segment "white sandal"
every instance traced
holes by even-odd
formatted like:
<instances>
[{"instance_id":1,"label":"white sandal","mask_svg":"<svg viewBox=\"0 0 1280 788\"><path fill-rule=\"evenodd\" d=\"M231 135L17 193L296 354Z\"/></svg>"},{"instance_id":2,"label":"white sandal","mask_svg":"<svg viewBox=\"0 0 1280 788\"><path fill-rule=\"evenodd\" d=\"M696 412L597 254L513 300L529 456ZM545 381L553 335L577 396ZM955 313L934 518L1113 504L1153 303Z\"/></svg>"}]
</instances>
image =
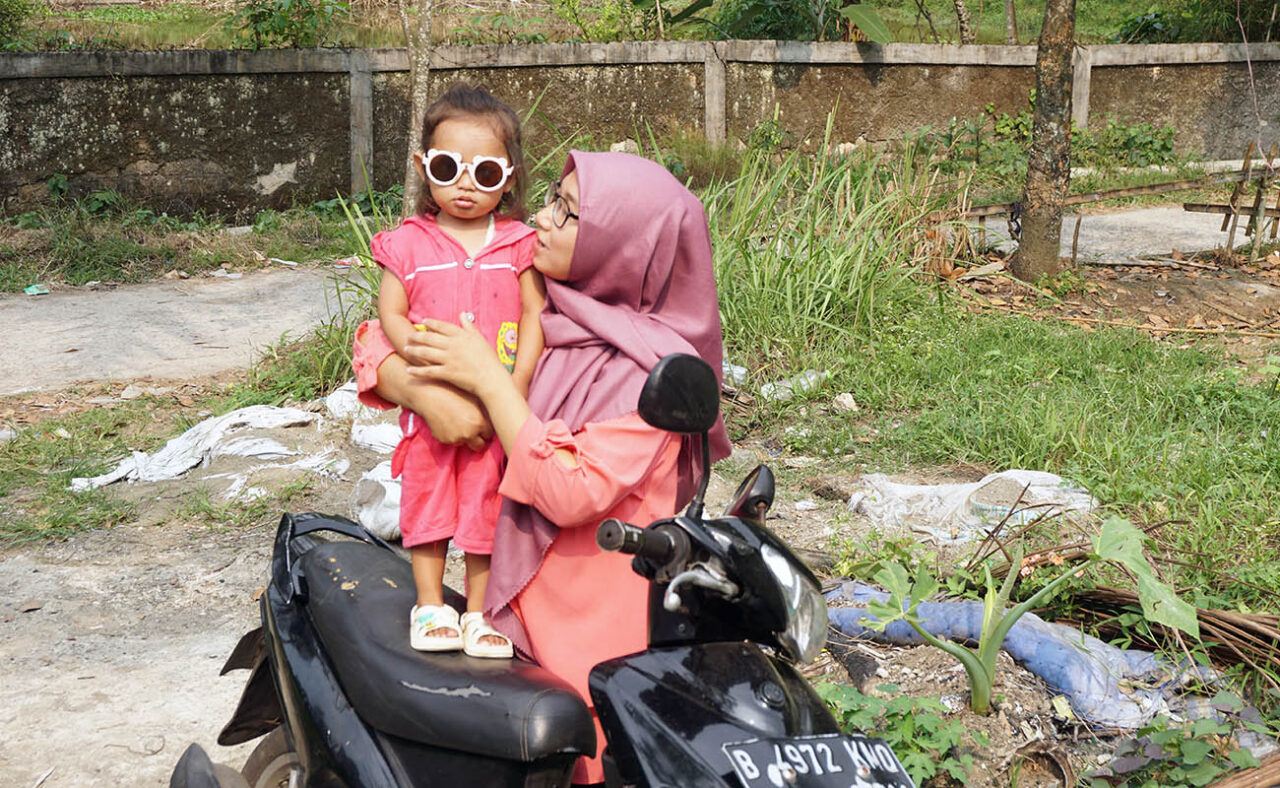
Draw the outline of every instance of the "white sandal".
<instances>
[{"instance_id":1,"label":"white sandal","mask_svg":"<svg viewBox=\"0 0 1280 788\"><path fill-rule=\"evenodd\" d=\"M413 649L426 652L443 652L460 650L463 646L462 628L457 611L448 605L416 605L411 609L410 622L410 642ZM450 636L428 634L443 629L451 629L458 633Z\"/></svg>"},{"instance_id":2,"label":"white sandal","mask_svg":"<svg viewBox=\"0 0 1280 788\"><path fill-rule=\"evenodd\" d=\"M495 629L485 620L482 612L468 612L461 616L463 651L470 656L480 658L509 659L513 657L514 651L510 640ZM502 644L485 643L481 641L486 637L501 638Z\"/></svg>"}]
</instances>

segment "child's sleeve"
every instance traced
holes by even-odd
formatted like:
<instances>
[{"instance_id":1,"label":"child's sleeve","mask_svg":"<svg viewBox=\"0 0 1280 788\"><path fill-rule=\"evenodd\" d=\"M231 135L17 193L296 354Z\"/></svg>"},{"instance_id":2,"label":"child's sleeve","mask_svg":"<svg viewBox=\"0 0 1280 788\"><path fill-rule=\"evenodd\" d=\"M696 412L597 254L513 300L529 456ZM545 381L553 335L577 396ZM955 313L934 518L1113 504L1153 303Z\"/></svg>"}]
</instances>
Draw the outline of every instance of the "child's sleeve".
<instances>
[{"instance_id":1,"label":"child's sleeve","mask_svg":"<svg viewBox=\"0 0 1280 788\"><path fill-rule=\"evenodd\" d=\"M520 241L514 246L515 258L514 265L517 277L521 275L533 265L533 255L537 242L536 234L531 233Z\"/></svg>"},{"instance_id":2,"label":"child's sleeve","mask_svg":"<svg viewBox=\"0 0 1280 788\"><path fill-rule=\"evenodd\" d=\"M406 277L410 272L409 264L410 256L405 253L403 234L398 227L396 230L385 230L378 233L372 238L370 245L371 256L374 262L397 277L407 290L408 282Z\"/></svg>"}]
</instances>

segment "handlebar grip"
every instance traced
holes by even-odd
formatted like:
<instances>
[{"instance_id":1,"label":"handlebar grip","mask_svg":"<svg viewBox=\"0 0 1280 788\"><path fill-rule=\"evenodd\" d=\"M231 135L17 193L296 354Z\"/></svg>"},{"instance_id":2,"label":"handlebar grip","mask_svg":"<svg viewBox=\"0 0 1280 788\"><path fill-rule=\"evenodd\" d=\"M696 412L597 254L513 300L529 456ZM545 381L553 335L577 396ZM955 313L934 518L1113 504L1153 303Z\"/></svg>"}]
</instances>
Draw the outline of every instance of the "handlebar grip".
<instances>
[{"instance_id":1,"label":"handlebar grip","mask_svg":"<svg viewBox=\"0 0 1280 788\"><path fill-rule=\"evenodd\" d=\"M602 522L597 531L596 542L604 550L640 556L662 564L669 561L675 553L676 545L671 536L663 531L651 529L643 529L614 518L610 518Z\"/></svg>"}]
</instances>

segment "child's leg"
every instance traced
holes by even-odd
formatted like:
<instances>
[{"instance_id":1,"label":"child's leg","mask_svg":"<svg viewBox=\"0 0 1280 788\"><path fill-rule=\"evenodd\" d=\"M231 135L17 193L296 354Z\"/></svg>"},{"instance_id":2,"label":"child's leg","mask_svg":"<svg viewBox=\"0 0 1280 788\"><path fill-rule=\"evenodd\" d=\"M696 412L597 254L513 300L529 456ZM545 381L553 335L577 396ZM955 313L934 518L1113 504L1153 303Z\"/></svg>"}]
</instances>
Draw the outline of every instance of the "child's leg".
<instances>
[{"instance_id":1,"label":"child's leg","mask_svg":"<svg viewBox=\"0 0 1280 788\"><path fill-rule=\"evenodd\" d=\"M418 606L444 606L443 581L448 540L440 540L410 547L410 553ZM460 633L451 627L431 630L426 634L441 637L456 637Z\"/></svg>"},{"instance_id":2,"label":"child's leg","mask_svg":"<svg viewBox=\"0 0 1280 788\"><path fill-rule=\"evenodd\" d=\"M465 558L467 581L467 613L482 613L484 608L484 597L489 575L491 560L491 555L466 553ZM502 645L506 642L504 637L484 636L479 639L482 644L491 645Z\"/></svg>"}]
</instances>

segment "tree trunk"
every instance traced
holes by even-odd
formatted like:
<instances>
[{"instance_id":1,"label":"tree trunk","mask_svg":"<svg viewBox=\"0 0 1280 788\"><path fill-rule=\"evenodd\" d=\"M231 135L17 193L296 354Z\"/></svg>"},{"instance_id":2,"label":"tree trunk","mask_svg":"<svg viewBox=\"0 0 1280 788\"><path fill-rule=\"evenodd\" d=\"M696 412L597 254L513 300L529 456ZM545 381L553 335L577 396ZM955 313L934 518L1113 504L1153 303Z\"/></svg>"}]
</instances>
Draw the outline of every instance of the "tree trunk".
<instances>
[{"instance_id":1,"label":"tree trunk","mask_svg":"<svg viewBox=\"0 0 1280 788\"><path fill-rule=\"evenodd\" d=\"M411 95L410 126L405 164L403 216L407 218L414 214L418 193L422 185L415 168L413 159L414 153L420 150L423 117L429 102L429 81L432 50L431 31L435 0L418 0L418 23L415 37L410 38L408 20L402 0L400 8L401 20L410 54L410 91Z\"/></svg>"},{"instance_id":2,"label":"tree trunk","mask_svg":"<svg viewBox=\"0 0 1280 788\"><path fill-rule=\"evenodd\" d=\"M960 41L961 44L974 44L976 40L975 34L972 25L971 17L965 4L965 0L953 0L955 7L958 21Z\"/></svg>"},{"instance_id":3,"label":"tree trunk","mask_svg":"<svg viewBox=\"0 0 1280 788\"><path fill-rule=\"evenodd\" d=\"M1015 8L1015 0L1005 0L1006 44L1011 45L1016 45L1019 43Z\"/></svg>"},{"instance_id":4,"label":"tree trunk","mask_svg":"<svg viewBox=\"0 0 1280 788\"><path fill-rule=\"evenodd\" d=\"M1036 99L1026 182L1022 203L1021 236L1018 250L1012 262L1012 271L1018 278L1029 281L1056 274L1061 269L1060 240L1063 204L1069 190L1073 68L1075 0L1047 0L1042 31L1039 41L1036 68Z\"/></svg>"}]
</instances>

